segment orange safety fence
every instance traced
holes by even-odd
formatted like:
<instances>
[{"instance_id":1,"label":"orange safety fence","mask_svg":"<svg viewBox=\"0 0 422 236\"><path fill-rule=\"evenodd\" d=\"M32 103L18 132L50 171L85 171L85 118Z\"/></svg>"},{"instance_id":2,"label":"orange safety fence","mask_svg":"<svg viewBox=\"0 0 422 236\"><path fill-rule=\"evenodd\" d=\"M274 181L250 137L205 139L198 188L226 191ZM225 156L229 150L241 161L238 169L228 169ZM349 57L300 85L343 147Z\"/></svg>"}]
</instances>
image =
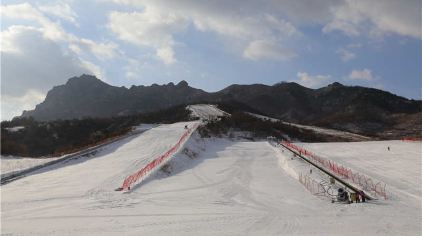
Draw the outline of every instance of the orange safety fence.
<instances>
[{"instance_id":1,"label":"orange safety fence","mask_svg":"<svg viewBox=\"0 0 422 236\"><path fill-rule=\"evenodd\" d=\"M142 168L138 171L133 174L126 177L123 183L121 188L118 189L120 190L129 190L132 185L140 180L141 180L160 166L170 159L171 156L173 156L190 136L197 128L199 125L199 123L195 123L192 127L187 129L179 139L177 143L166 152L146 165L146 166Z\"/></svg>"}]
</instances>

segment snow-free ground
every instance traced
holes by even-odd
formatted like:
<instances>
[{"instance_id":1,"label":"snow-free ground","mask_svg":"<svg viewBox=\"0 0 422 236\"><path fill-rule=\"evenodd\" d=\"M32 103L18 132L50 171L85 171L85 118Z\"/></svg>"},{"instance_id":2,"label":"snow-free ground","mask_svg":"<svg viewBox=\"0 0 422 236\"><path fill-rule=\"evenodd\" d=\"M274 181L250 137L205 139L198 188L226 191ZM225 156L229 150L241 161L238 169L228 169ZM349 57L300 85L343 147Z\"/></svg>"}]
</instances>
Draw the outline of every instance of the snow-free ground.
<instances>
[{"instance_id":1,"label":"snow-free ground","mask_svg":"<svg viewBox=\"0 0 422 236\"><path fill-rule=\"evenodd\" d=\"M386 168L393 175L397 175L396 185L402 187L399 192L392 189L396 197L390 200L370 202L366 204L333 204L325 199L311 195L286 169L286 161L293 161L287 152L281 152L266 142L231 141L226 139L200 139L196 134L187 142L188 152L181 152L170 161L165 171L159 171L127 193L114 191L126 176L171 147L184 131L184 125L192 123L179 123L170 125L163 125L136 136L115 143L104 149L93 158L82 161L72 161L43 172L20 179L1 187L2 205L2 233L13 235L289 235L421 235L421 195L416 185L413 190L412 184L420 177L420 173L400 175L400 169L404 165L386 161L370 149L362 147L356 152L357 147L347 148L347 144L327 144L326 148L337 150L339 160L341 155L360 158L365 156L373 161L354 162L356 166L373 174L389 183L383 174ZM417 158L405 158L409 153L396 152L397 158L412 163L406 165L418 165ZM400 143L403 149L410 150L420 157L420 148L412 144ZM419 199L402 193L407 190ZM380 169L372 168L372 164L385 167ZM318 143L312 147L317 150ZM363 147L368 143L360 143Z\"/></svg>"}]
</instances>

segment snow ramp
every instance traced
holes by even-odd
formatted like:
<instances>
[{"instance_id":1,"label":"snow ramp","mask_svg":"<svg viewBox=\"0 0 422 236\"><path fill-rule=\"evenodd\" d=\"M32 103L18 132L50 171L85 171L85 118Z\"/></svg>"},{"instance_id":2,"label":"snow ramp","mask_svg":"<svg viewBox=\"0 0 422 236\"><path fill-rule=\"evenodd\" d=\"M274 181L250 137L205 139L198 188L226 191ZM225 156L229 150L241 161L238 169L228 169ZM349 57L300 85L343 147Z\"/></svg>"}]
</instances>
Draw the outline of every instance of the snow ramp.
<instances>
[{"instance_id":1,"label":"snow ramp","mask_svg":"<svg viewBox=\"0 0 422 236\"><path fill-rule=\"evenodd\" d=\"M121 195L113 190L120 186L125 178L129 175L144 167L169 150L179 141L181 136L186 132L185 126L192 127L199 122L181 122L176 124L162 125L151 129L141 134L127 138L111 144L102 148L94 157L87 160L76 159L57 164L53 169L46 171L41 171L25 178L17 180L1 187L3 210L8 208L7 199L18 194L28 201L33 202L40 201L47 195L52 199L58 199L67 198L71 196L87 196L94 198L109 199L111 193Z\"/></svg>"},{"instance_id":2,"label":"snow ramp","mask_svg":"<svg viewBox=\"0 0 422 236\"><path fill-rule=\"evenodd\" d=\"M130 190L132 186L137 184L164 165L181 149L192 134L196 130L200 123L197 122L189 125L187 123L184 127L185 131L184 132L173 146L167 150L167 151L151 161L146 165L134 173L125 178L124 182L120 188L116 189L118 191L126 190Z\"/></svg>"}]
</instances>

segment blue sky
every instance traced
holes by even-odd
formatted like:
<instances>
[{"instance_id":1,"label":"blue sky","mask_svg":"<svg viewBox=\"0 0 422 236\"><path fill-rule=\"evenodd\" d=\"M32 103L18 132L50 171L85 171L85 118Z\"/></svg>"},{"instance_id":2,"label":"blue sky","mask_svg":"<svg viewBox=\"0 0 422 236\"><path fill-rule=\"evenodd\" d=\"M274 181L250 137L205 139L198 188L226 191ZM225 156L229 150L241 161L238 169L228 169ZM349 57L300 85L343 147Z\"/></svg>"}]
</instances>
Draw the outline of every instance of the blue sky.
<instances>
[{"instance_id":1,"label":"blue sky","mask_svg":"<svg viewBox=\"0 0 422 236\"><path fill-rule=\"evenodd\" d=\"M86 73L93 74L108 83L117 86L161 84L186 80L191 86L214 92L234 83L241 84L262 83L270 85L282 81L293 81L311 88L318 88L337 81L349 85L358 85L383 89L407 98L422 99L421 80L422 50L421 37L421 1L365 0L316 0L311 2L303 0L227 1L163 0L148 1L140 0L59 0L55 1L2 1L1 10L2 24L1 31L2 120L18 115L25 109L32 109L45 98L46 94L52 87L65 83L68 78Z\"/></svg>"}]
</instances>

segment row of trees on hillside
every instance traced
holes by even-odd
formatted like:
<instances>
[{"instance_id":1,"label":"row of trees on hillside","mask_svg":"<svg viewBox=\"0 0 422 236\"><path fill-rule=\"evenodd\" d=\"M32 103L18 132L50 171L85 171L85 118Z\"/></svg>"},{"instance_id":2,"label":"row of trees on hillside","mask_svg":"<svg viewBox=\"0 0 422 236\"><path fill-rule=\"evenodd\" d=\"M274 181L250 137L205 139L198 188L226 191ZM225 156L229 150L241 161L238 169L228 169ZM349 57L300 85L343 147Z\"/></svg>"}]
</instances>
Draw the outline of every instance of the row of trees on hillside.
<instances>
[{"instance_id":1,"label":"row of trees on hillside","mask_svg":"<svg viewBox=\"0 0 422 236\"><path fill-rule=\"evenodd\" d=\"M17 118L10 121L5 121L1 123L1 155L9 155L30 157L51 156L57 156L77 151L90 146L103 142L107 140L127 133L135 126L141 123L172 123L191 119L190 113L183 105L155 112L124 117L104 118L93 118L66 120L59 120L47 122L39 122L30 117L28 118ZM12 127L24 127L13 131Z\"/></svg>"},{"instance_id":2,"label":"row of trees on hillside","mask_svg":"<svg viewBox=\"0 0 422 236\"><path fill-rule=\"evenodd\" d=\"M275 122L268 120L263 120L243 112L237 111L231 114L231 116L223 117L221 119L210 122L205 126L199 129L199 131L202 137L229 135L233 131L245 131L253 134L253 137L260 139L270 136L276 137L282 139L291 138L289 139L300 140L306 142L317 142L340 141L347 141L346 139L342 139L338 137L334 137L329 135L318 134L311 130L303 129L280 122Z\"/></svg>"}]
</instances>

